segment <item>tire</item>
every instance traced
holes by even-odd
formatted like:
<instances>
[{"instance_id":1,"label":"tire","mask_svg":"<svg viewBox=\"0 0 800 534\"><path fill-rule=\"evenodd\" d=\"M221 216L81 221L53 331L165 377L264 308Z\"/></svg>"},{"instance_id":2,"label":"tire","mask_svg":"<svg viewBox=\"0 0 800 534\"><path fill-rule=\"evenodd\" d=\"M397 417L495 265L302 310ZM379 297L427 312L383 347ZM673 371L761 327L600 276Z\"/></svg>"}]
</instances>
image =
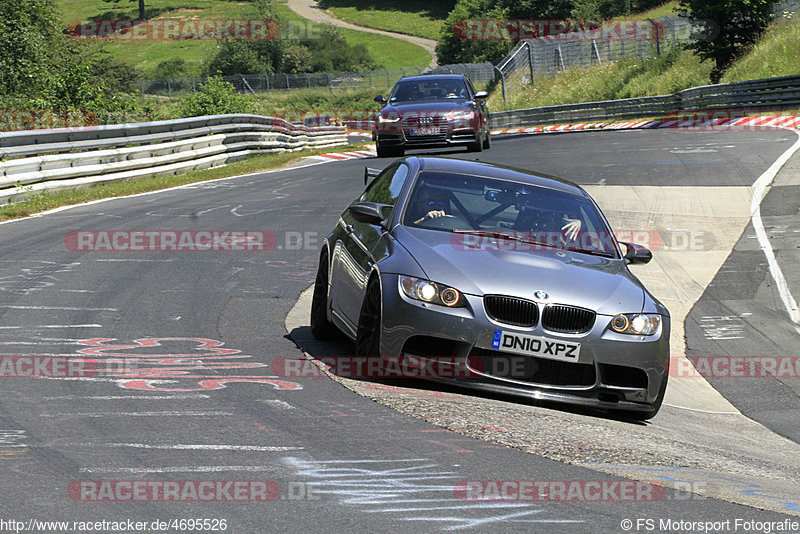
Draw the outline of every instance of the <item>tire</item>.
<instances>
[{"instance_id":1,"label":"tire","mask_svg":"<svg viewBox=\"0 0 800 534\"><path fill-rule=\"evenodd\" d=\"M312 301L310 317L311 331L314 338L318 340L332 340L338 338L340 334L338 328L329 320L327 315L328 301L328 278L329 264L327 251L321 255L320 261L315 280Z\"/></svg>"},{"instance_id":2,"label":"tire","mask_svg":"<svg viewBox=\"0 0 800 534\"><path fill-rule=\"evenodd\" d=\"M402 157L404 154L404 147L386 147L381 145L380 143L376 142L376 154L378 158Z\"/></svg>"},{"instance_id":3,"label":"tire","mask_svg":"<svg viewBox=\"0 0 800 534\"><path fill-rule=\"evenodd\" d=\"M468 152L481 152L483 148L484 141L480 139L480 135L478 135L476 141L473 143L468 144L467 147Z\"/></svg>"},{"instance_id":4,"label":"tire","mask_svg":"<svg viewBox=\"0 0 800 534\"><path fill-rule=\"evenodd\" d=\"M380 284L377 278L373 277L368 284L367 289L360 313L357 329L355 347L355 354L360 357L371 358L380 357L381 306L381 291Z\"/></svg>"},{"instance_id":5,"label":"tire","mask_svg":"<svg viewBox=\"0 0 800 534\"><path fill-rule=\"evenodd\" d=\"M649 410L643 411L619 410L617 413L625 418L638 421L645 421L653 418L659 411L664 399L668 381L668 373L665 373L658 395L654 403L650 405Z\"/></svg>"},{"instance_id":6,"label":"tire","mask_svg":"<svg viewBox=\"0 0 800 534\"><path fill-rule=\"evenodd\" d=\"M491 145L490 138L490 133L487 129L483 143L483 149L487 150L490 149Z\"/></svg>"}]
</instances>

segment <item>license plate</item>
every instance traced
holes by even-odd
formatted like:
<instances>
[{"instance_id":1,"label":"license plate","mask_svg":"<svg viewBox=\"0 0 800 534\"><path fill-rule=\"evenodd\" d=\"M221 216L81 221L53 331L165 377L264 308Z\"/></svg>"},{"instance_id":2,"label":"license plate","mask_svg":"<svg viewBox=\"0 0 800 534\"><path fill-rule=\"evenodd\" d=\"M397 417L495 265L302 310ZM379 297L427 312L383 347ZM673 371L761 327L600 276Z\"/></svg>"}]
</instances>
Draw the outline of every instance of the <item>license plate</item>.
<instances>
[{"instance_id":1,"label":"license plate","mask_svg":"<svg viewBox=\"0 0 800 534\"><path fill-rule=\"evenodd\" d=\"M422 128L412 129L410 132L411 135L435 135L440 133L438 128L433 127L431 128Z\"/></svg>"},{"instance_id":2,"label":"license plate","mask_svg":"<svg viewBox=\"0 0 800 534\"><path fill-rule=\"evenodd\" d=\"M492 341L492 348L505 352L564 361L578 362L581 344L533 336L499 330L495 330Z\"/></svg>"}]
</instances>

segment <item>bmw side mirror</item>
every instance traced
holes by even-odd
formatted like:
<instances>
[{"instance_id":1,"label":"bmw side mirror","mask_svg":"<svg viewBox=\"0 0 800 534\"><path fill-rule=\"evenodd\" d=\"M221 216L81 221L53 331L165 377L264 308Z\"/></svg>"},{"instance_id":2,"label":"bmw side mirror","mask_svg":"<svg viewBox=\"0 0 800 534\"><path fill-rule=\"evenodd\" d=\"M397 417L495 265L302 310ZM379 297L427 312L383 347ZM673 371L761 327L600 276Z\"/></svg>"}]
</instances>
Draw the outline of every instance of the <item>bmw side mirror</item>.
<instances>
[{"instance_id":1,"label":"bmw side mirror","mask_svg":"<svg viewBox=\"0 0 800 534\"><path fill-rule=\"evenodd\" d=\"M374 100L376 103L385 104L387 103L387 99L382 95L379 95L375 97Z\"/></svg>"},{"instance_id":2,"label":"bmw side mirror","mask_svg":"<svg viewBox=\"0 0 800 534\"><path fill-rule=\"evenodd\" d=\"M475 93L475 98L481 98L479 99L486 98L489 96L489 93L486 91L479 91Z\"/></svg>"},{"instance_id":3,"label":"bmw side mirror","mask_svg":"<svg viewBox=\"0 0 800 534\"><path fill-rule=\"evenodd\" d=\"M368 181L376 177L380 174L381 171L376 169L372 169L367 167L365 167L364 172L364 185L367 185Z\"/></svg>"},{"instance_id":4,"label":"bmw side mirror","mask_svg":"<svg viewBox=\"0 0 800 534\"><path fill-rule=\"evenodd\" d=\"M624 256L625 260L630 264L645 264L652 260L652 252L647 248L641 245L627 242L619 242L626 246L626 252Z\"/></svg>"},{"instance_id":5,"label":"bmw side mirror","mask_svg":"<svg viewBox=\"0 0 800 534\"><path fill-rule=\"evenodd\" d=\"M356 221L374 225L382 225L385 218L384 214L384 210L391 207L390 205L370 202L357 202L352 204L348 207L348 211L350 214Z\"/></svg>"}]
</instances>

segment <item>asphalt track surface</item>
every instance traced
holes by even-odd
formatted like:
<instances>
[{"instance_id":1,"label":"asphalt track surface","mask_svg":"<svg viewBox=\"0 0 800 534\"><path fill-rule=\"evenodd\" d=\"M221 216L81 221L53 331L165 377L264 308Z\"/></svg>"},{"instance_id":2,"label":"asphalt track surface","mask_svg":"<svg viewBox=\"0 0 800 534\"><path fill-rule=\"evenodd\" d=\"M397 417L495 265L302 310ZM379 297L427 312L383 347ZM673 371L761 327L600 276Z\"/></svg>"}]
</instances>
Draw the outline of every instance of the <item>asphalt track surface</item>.
<instances>
[{"instance_id":1,"label":"asphalt track surface","mask_svg":"<svg viewBox=\"0 0 800 534\"><path fill-rule=\"evenodd\" d=\"M648 520L725 521L797 521L797 495L782 498L769 512L670 488L656 502L475 502L462 500L454 489L463 480L611 481L622 479L601 471L557 461L446 430L366 399L328 379L275 377L269 364L277 357L305 357L284 329L284 319L315 276L319 239L333 227L341 210L363 190L363 166L383 167L389 160L353 160L192 185L162 192L90 204L0 226L0 355L97 359L102 368L95 376L60 379L0 379L0 519L60 521L226 519L226 532L428 532L444 530L479 532L621 532L629 518L635 530L648 530ZM797 138L785 131L739 132L686 130L583 133L507 138L476 157L549 172L588 185L750 186ZM700 326L704 316L750 310L740 338L724 348L726 354L761 355L770 350L796 356L797 333L775 296L760 288L769 284L769 273L746 232L729 261L740 264L731 280L716 278L686 325L690 350L719 350L725 340L710 340ZM277 246L269 252L69 251L69 232L78 230L265 231L275 235ZM86 480L206 481L263 480L277 485L281 496L270 502L88 502L67 488ZM798 385L790 380L765 390L762 384L743 379L719 388L736 407L796 442ZM796 194L764 199L765 226L788 247L777 256L794 294L798 295L798 271L791 233L797 222ZM624 439L637 425L544 406L549 417L597 430L597 439ZM693 426L693 413L666 407L647 428ZM686 447L672 465L702 467L697 451ZM783 469L793 477L800 456L787 456ZM441 151L456 157L476 158L461 151ZM714 342L712 347L693 346L694 340ZM768 338L771 346L758 345L759 336ZM82 532L72 525L60 531ZM507 410L515 403L500 399ZM175 528L148 531L189 531Z\"/></svg>"}]
</instances>

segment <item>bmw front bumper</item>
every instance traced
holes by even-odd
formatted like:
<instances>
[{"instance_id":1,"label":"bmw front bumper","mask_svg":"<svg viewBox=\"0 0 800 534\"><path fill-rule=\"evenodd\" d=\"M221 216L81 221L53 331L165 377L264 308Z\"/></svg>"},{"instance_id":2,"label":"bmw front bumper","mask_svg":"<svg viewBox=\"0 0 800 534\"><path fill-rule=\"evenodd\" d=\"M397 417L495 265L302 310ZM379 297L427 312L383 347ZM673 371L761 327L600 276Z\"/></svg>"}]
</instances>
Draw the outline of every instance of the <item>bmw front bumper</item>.
<instances>
[{"instance_id":1,"label":"bmw front bumper","mask_svg":"<svg viewBox=\"0 0 800 534\"><path fill-rule=\"evenodd\" d=\"M649 336L622 335L608 328L612 316L597 315L590 331L580 334L566 334L545 330L540 323L530 328L504 324L491 319L485 310L482 296L464 295L468 303L465 307L452 308L410 299L399 288L399 275L383 273L381 277L383 292L381 352L384 356L406 356L453 361L453 357L462 357L470 372L465 378L457 378L458 385L501 393L612 410L647 411L657 399L668 373L670 318L663 315L658 332ZM532 336L565 345L580 344L578 359L571 361L546 357L513 354L492 346L497 331L524 336ZM628 314L639 310L619 310Z\"/></svg>"}]
</instances>

